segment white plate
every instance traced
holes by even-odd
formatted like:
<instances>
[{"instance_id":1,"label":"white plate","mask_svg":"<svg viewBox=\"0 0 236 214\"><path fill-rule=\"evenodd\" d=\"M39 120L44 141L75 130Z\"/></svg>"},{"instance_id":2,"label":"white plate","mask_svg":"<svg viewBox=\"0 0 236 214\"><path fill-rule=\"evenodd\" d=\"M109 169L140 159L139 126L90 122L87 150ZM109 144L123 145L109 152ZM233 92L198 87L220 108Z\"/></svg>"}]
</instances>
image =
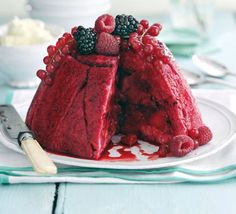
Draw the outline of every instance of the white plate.
<instances>
[{"instance_id":1,"label":"white plate","mask_svg":"<svg viewBox=\"0 0 236 214\"><path fill-rule=\"evenodd\" d=\"M101 161L82 159L52 154L49 154L53 161L57 163L74 166L87 167L103 168L118 169L146 169L167 167L174 166L191 162L208 156L220 150L224 147L230 143L235 136L236 130L236 118L233 113L223 106L214 102L207 100L198 98L200 99L197 99L199 107L203 117L204 122L210 127L213 133L213 138L211 142L206 145L202 146L185 156L180 158L170 157L164 158L160 158L156 160L148 160L145 157L139 156L137 161ZM1 142L6 146L18 152L22 152L16 144L12 143L1 138ZM144 147L149 146L148 151L152 152L154 146L144 142L139 144L144 144ZM114 155L117 155L116 151Z\"/></svg>"}]
</instances>

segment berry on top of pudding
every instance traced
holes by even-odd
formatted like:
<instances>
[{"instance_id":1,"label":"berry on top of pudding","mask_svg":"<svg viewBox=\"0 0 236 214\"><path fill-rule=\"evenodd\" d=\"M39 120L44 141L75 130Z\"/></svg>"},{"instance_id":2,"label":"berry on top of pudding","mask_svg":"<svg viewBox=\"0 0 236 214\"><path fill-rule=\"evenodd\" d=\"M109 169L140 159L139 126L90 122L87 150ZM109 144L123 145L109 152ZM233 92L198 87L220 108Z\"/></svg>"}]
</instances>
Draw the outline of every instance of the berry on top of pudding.
<instances>
[{"instance_id":1,"label":"berry on top of pudding","mask_svg":"<svg viewBox=\"0 0 236 214\"><path fill-rule=\"evenodd\" d=\"M147 20L138 21L131 15L119 15L115 17L105 14L98 17L93 28L85 28L81 26L72 28L71 33L65 33L58 41L56 45L48 47L48 55L44 59L46 70L40 69L37 73L38 77L42 80L29 109L26 120L27 125L32 129L41 145L48 151L70 155L83 158L99 159L115 133L120 133L124 135L120 141L125 145L132 146L140 139L150 142L159 146L159 158L168 155L179 157L186 155L194 149L207 143L211 140L212 134L210 130L203 122L195 100L188 85L168 48L157 37L163 27L159 23L149 24Z\"/></svg>"}]
</instances>

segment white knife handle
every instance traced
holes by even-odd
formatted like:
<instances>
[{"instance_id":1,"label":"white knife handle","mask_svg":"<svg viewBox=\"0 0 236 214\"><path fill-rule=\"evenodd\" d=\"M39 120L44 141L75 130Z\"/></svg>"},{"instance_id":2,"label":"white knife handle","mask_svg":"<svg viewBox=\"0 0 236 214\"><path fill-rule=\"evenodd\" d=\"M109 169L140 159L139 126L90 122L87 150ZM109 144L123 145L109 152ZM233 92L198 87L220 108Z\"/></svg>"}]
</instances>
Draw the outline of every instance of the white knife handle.
<instances>
[{"instance_id":1,"label":"white knife handle","mask_svg":"<svg viewBox=\"0 0 236 214\"><path fill-rule=\"evenodd\" d=\"M35 171L41 174L56 174L57 172L57 168L55 165L44 150L42 148L36 140L32 138L26 138L21 140L21 146L23 150L24 151L31 162Z\"/></svg>"}]
</instances>

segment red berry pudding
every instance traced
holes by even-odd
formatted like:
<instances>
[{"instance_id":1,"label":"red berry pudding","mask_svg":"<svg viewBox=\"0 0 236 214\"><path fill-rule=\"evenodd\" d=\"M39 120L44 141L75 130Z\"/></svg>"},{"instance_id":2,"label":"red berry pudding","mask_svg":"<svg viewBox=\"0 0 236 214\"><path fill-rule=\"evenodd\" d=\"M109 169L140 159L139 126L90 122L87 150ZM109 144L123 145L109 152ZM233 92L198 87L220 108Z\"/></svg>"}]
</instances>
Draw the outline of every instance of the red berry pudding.
<instances>
[{"instance_id":1,"label":"red berry pudding","mask_svg":"<svg viewBox=\"0 0 236 214\"><path fill-rule=\"evenodd\" d=\"M131 15L118 15L114 17L108 14L104 14L96 19L94 28L87 28L80 26L72 28L71 33L65 33L56 44L48 47L48 55L44 58L45 68L37 71L37 76L42 80L32 102L27 115L26 122L44 149L51 152L89 159L99 159L110 142L112 136L117 133L124 134L120 143L131 147L140 139L159 146L159 157L171 156L182 157L198 147L207 144L212 138L211 130L203 123L199 110L190 88L177 65L173 56L169 50L158 38L162 26L158 23L150 25L147 20L138 21Z\"/></svg>"}]
</instances>

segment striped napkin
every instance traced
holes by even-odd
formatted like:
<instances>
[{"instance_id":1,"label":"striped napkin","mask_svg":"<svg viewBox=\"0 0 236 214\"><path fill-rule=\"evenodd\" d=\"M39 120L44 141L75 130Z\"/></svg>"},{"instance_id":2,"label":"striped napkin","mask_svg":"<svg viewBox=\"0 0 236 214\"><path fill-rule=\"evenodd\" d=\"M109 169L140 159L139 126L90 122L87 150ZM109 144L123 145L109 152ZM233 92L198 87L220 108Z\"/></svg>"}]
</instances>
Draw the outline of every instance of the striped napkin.
<instances>
[{"instance_id":1,"label":"striped napkin","mask_svg":"<svg viewBox=\"0 0 236 214\"><path fill-rule=\"evenodd\" d=\"M203 159L186 164L177 166L158 169L140 170L127 170L101 169L78 167L74 167L62 165L58 165L59 173L55 176L42 176L38 175L33 171L29 162L24 155L15 152L7 148L0 144L0 183L4 184L23 183L48 183L61 182L84 183L170 183L183 182L208 183L219 182L236 177L236 160L235 156L236 152L236 140L233 140L229 145L222 150L214 154ZM216 101L226 106L236 113L236 91L230 90L194 90L194 95ZM29 90L18 90L8 94L6 102L14 105L24 118L31 99L35 91Z\"/></svg>"}]
</instances>

